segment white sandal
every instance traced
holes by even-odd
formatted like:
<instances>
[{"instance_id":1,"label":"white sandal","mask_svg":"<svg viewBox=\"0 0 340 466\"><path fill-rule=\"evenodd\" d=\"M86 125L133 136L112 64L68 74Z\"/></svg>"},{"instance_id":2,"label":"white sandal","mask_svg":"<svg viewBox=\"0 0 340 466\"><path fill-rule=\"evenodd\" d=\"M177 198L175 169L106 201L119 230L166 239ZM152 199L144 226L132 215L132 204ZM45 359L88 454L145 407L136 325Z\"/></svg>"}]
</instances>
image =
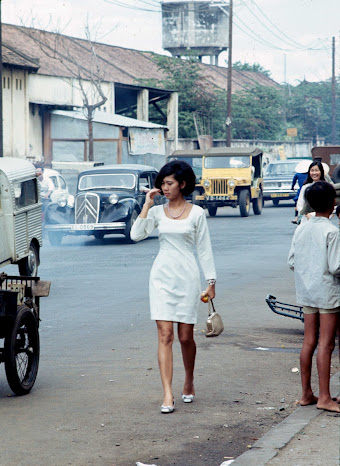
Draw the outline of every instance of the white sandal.
<instances>
[{"instance_id":1,"label":"white sandal","mask_svg":"<svg viewBox=\"0 0 340 466\"><path fill-rule=\"evenodd\" d=\"M192 403L194 401L194 397L196 397L192 394L187 395L183 394L182 394L181 397L182 397L182 401L185 403Z\"/></svg>"},{"instance_id":2,"label":"white sandal","mask_svg":"<svg viewBox=\"0 0 340 466\"><path fill-rule=\"evenodd\" d=\"M174 412L175 408L175 401L173 401L173 405L171 406L166 406L162 405L160 409L161 411L161 413L166 414Z\"/></svg>"}]
</instances>

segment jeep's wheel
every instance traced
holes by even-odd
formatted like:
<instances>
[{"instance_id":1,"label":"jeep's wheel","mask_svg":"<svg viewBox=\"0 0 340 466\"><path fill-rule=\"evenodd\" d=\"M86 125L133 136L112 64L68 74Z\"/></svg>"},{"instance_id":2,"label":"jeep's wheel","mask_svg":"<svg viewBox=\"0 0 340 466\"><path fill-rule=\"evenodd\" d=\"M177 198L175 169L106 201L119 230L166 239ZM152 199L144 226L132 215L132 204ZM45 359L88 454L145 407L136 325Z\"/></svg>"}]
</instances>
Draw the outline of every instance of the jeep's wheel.
<instances>
[{"instance_id":1,"label":"jeep's wheel","mask_svg":"<svg viewBox=\"0 0 340 466\"><path fill-rule=\"evenodd\" d=\"M276 206L276 208L279 204L279 199L273 199L272 201L274 206Z\"/></svg>"},{"instance_id":2,"label":"jeep's wheel","mask_svg":"<svg viewBox=\"0 0 340 466\"><path fill-rule=\"evenodd\" d=\"M131 229L138 216L138 212L135 210L134 209L128 222L127 222L124 234L127 242L132 244L136 242L132 240L130 235L131 233Z\"/></svg>"},{"instance_id":3,"label":"jeep's wheel","mask_svg":"<svg viewBox=\"0 0 340 466\"><path fill-rule=\"evenodd\" d=\"M63 237L62 233L53 231L49 231L48 233L48 237L49 241L52 246L60 246L62 241L62 237Z\"/></svg>"},{"instance_id":4,"label":"jeep's wheel","mask_svg":"<svg viewBox=\"0 0 340 466\"><path fill-rule=\"evenodd\" d=\"M242 217L246 217L249 216L250 206L250 198L249 191L245 189L244 189L240 191L239 196L239 204L240 214Z\"/></svg>"},{"instance_id":5,"label":"jeep's wheel","mask_svg":"<svg viewBox=\"0 0 340 466\"><path fill-rule=\"evenodd\" d=\"M262 211L263 203L263 197L262 190L259 194L258 198L253 199L253 211L255 215L260 215Z\"/></svg>"},{"instance_id":6,"label":"jeep's wheel","mask_svg":"<svg viewBox=\"0 0 340 466\"><path fill-rule=\"evenodd\" d=\"M217 211L217 207L213 206L209 207L208 206L208 211L210 216L213 217L215 216Z\"/></svg>"},{"instance_id":7,"label":"jeep's wheel","mask_svg":"<svg viewBox=\"0 0 340 466\"><path fill-rule=\"evenodd\" d=\"M25 276L37 276L38 271L39 259L39 250L37 246L33 243L31 243L29 249L29 251L28 256L22 259L18 262L18 266L20 275Z\"/></svg>"}]
</instances>

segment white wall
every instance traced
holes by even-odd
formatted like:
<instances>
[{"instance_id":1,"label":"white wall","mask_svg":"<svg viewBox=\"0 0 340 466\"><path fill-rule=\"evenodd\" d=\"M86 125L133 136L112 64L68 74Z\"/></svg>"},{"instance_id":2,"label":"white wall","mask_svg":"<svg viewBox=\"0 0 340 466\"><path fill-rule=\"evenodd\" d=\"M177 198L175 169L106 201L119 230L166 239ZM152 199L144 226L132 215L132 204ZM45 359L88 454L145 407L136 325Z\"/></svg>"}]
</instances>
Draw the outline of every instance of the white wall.
<instances>
[{"instance_id":1,"label":"white wall","mask_svg":"<svg viewBox=\"0 0 340 466\"><path fill-rule=\"evenodd\" d=\"M28 129L28 104L26 80L27 80L27 72L20 70L3 68L3 78L2 82L3 94L3 143L5 156L24 157L28 155L29 140Z\"/></svg>"}]
</instances>

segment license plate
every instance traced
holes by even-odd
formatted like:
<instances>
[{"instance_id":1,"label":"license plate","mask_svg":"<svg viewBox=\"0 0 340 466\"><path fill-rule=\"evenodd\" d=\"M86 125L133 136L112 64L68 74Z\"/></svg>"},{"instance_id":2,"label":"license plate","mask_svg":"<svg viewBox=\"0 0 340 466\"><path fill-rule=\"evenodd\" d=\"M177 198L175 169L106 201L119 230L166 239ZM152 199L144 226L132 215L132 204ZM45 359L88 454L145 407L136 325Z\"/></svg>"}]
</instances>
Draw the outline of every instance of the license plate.
<instances>
[{"instance_id":1,"label":"license plate","mask_svg":"<svg viewBox=\"0 0 340 466\"><path fill-rule=\"evenodd\" d=\"M282 197L289 197L289 194L287 193L273 193L275 194L271 194L272 199L273 198Z\"/></svg>"},{"instance_id":2,"label":"license plate","mask_svg":"<svg viewBox=\"0 0 340 466\"><path fill-rule=\"evenodd\" d=\"M74 224L71 226L71 230L76 231L82 230L83 231L94 230L95 228L95 224Z\"/></svg>"}]
</instances>

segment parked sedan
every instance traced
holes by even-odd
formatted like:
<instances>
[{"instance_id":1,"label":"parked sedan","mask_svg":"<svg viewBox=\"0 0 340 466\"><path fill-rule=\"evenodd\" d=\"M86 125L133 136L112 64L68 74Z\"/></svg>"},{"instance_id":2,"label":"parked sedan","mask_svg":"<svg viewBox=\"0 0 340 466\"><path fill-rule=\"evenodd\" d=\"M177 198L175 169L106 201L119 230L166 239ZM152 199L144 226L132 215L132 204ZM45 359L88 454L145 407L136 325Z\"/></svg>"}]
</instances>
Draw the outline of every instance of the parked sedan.
<instances>
[{"instance_id":1,"label":"parked sedan","mask_svg":"<svg viewBox=\"0 0 340 466\"><path fill-rule=\"evenodd\" d=\"M263 201L271 200L275 206L279 205L279 201L293 199L299 187L296 185L293 190L291 189L294 176L296 172L295 171L297 164L303 160L307 160L312 162L312 158L290 158L292 159L281 160L270 163L267 167L264 175L263 190Z\"/></svg>"},{"instance_id":2,"label":"parked sedan","mask_svg":"<svg viewBox=\"0 0 340 466\"><path fill-rule=\"evenodd\" d=\"M108 166L104 165L84 171L79 174L77 185L77 191L73 208L59 203L51 203L46 210L45 215L46 229L50 243L58 246L61 242L64 235L94 235L98 240L109 234L123 234L128 242L132 242L130 235L131 227L139 214L145 201L145 193L154 186L154 182L158 172L154 167L139 165L114 165ZM164 203L164 197L156 196L155 203Z\"/></svg>"}]
</instances>

